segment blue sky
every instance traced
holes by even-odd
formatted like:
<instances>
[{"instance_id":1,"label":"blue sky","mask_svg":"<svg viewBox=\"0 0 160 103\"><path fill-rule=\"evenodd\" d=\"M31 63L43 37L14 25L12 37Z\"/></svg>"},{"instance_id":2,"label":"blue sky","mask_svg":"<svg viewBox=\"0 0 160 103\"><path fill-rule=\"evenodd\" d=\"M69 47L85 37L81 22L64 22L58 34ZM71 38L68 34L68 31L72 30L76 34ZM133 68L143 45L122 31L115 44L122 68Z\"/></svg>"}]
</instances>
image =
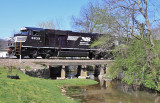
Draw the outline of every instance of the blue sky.
<instances>
[{"instance_id":1,"label":"blue sky","mask_svg":"<svg viewBox=\"0 0 160 103\"><path fill-rule=\"evenodd\" d=\"M0 0L0 38L6 38L12 36L12 35L14 31L17 32L22 27L28 26L29 27L37 27L38 22L42 22L46 21L53 20L53 22L59 21L60 22L62 26L61 29L66 30L72 30L70 22L71 22L71 16L73 15L77 15L78 17L81 8L83 7L81 6L87 5L88 2L94 0Z\"/></svg>"}]
</instances>

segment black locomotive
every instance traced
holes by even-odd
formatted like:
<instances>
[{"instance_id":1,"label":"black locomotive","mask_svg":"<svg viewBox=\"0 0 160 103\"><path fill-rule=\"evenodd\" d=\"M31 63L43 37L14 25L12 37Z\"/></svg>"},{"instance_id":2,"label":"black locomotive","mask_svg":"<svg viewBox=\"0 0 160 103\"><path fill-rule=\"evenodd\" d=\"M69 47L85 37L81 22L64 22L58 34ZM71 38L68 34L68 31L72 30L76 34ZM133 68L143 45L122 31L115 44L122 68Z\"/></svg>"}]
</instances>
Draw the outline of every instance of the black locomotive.
<instances>
[{"instance_id":1,"label":"black locomotive","mask_svg":"<svg viewBox=\"0 0 160 103\"><path fill-rule=\"evenodd\" d=\"M19 58L21 54L22 59L24 56L28 56L31 58L37 58L35 57L40 56L43 58L47 58L56 56L61 57L89 57L90 59L93 57L95 57L95 53L97 49L94 49L90 48L91 43L98 38L101 34L93 33L86 33L67 31L57 30L49 29L37 28L27 27L23 27L25 28L21 28L20 33L16 34L15 33L12 42L10 39L8 46L9 47L8 52L10 54L18 57Z\"/></svg>"}]
</instances>

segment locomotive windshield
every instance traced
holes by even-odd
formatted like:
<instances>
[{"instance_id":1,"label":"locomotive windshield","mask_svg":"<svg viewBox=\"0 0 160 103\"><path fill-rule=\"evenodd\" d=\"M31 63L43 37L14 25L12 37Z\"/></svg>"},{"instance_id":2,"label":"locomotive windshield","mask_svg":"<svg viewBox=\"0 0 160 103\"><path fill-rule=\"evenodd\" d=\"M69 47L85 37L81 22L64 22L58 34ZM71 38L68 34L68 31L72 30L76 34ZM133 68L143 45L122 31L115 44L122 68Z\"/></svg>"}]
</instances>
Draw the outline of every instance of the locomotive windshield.
<instances>
[{"instance_id":1,"label":"locomotive windshield","mask_svg":"<svg viewBox=\"0 0 160 103\"><path fill-rule=\"evenodd\" d=\"M24 35L28 35L29 33L29 31L25 30L21 31L21 34Z\"/></svg>"}]
</instances>

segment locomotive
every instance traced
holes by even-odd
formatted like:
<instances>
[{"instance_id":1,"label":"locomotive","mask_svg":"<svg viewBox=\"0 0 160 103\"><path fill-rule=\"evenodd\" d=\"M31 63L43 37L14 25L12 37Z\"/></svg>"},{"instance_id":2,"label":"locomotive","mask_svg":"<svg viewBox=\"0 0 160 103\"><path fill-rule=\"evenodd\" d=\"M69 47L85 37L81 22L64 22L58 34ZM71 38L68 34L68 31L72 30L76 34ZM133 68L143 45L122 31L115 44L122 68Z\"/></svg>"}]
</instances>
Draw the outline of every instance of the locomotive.
<instances>
[{"instance_id":1,"label":"locomotive","mask_svg":"<svg viewBox=\"0 0 160 103\"><path fill-rule=\"evenodd\" d=\"M95 33L85 33L69 31L58 30L50 29L37 28L29 27L25 27L20 29L20 33L14 35L13 39L9 41L8 46L8 52L9 54L17 57L18 58L19 58L21 54L21 58L25 57L23 56L28 56L31 58L36 58L37 56L41 56L42 58L59 57L88 57L91 59L96 56L96 53L95 52L99 49L91 48L90 47L91 43L95 41L101 34Z\"/></svg>"}]
</instances>

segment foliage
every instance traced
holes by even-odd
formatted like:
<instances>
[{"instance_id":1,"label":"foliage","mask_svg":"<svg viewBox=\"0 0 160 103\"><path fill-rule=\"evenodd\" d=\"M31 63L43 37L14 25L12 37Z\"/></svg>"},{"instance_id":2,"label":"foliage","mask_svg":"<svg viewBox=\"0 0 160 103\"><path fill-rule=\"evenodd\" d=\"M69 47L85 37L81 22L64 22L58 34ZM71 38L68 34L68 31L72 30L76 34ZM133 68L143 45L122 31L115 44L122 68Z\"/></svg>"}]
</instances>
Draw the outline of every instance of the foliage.
<instances>
[{"instance_id":1,"label":"foliage","mask_svg":"<svg viewBox=\"0 0 160 103\"><path fill-rule=\"evenodd\" d=\"M131 39L128 45L121 45L115 48L114 53L115 57L115 61L113 65L111 66L110 71L111 74L113 78L116 78L119 72L123 72L124 76L122 80L122 81L127 83L130 84L138 84L138 85L142 84L147 87L150 88L160 90L159 87L160 86L158 82L160 81L159 79L160 75L160 69L159 71L160 66L159 64L160 60L159 57L160 57L159 53L160 47L159 43L156 41L155 40L155 45L157 45L153 48L151 48L150 44L148 44L144 45L144 42L141 40L135 39ZM148 60L147 62L148 55L146 51L146 49L150 50L149 55L151 55L153 56L152 60L153 64L153 66L155 69L154 73L149 65Z\"/></svg>"},{"instance_id":2,"label":"foliage","mask_svg":"<svg viewBox=\"0 0 160 103\"><path fill-rule=\"evenodd\" d=\"M66 80L51 80L36 78L30 77L24 74L19 71L14 69L13 72L19 74L17 75L21 78L18 80L7 78L7 72L8 72L7 68L1 67L0 68L0 103L39 103L74 103L77 101L73 100L72 100L61 94L59 86L60 87L61 87L65 85L72 85L76 86L81 85L88 85L95 84L98 82L91 80L78 79Z\"/></svg>"},{"instance_id":3,"label":"foliage","mask_svg":"<svg viewBox=\"0 0 160 103\"><path fill-rule=\"evenodd\" d=\"M113 46L114 44L114 39L113 41L114 38L109 34L104 34L106 35L102 35L99 39L95 41L91 44L91 48L98 47L104 48L108 48ZM106 47L106 46L107 46L108 47Z\"/></svg>"},{"instance_id":4,"label":"foliage","mask_svg":"<svg viewBox=\"0 0 160 103\"><path fill-rule=\"evenodd\" d=\"M31 68L28 64L25 68L26 70L30 70Z\"/></svg>"},{"instance_id":5,"label":"foliage","mask_svg":"<svg viewBox=\"0 0 160 103\"><path fill-rule=\"evenodd\" d=\"M91 44L91 48L97 48L99 49L95 52L97 56L99 54L104 58L109 58L109 59L113 58L113 56L111 52L112 48L113 50L115 46L115 37L110 35L109 33L107 34L105 34L103 35Z\"/></svg>"}]
</instances>

